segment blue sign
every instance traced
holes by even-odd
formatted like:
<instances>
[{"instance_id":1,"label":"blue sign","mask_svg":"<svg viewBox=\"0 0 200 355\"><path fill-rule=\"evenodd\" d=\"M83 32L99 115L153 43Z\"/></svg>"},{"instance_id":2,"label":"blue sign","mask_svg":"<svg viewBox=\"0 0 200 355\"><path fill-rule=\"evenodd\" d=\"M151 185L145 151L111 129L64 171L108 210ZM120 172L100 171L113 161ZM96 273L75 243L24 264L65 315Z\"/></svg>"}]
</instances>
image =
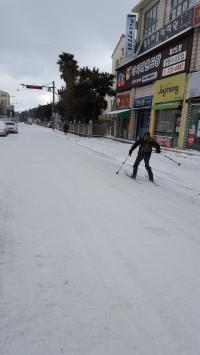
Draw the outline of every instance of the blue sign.
<instances>
[{"instance_id":1,"label":"blue sign","mask_svg":"<svg viewBox=\"0 0 200 355\"><path fill-rule=\"evenodd\" d=\"M133 100L133 108L150 108L152 105L152 96L148 96L139 98Z\"/></svg>"}]
</instances>

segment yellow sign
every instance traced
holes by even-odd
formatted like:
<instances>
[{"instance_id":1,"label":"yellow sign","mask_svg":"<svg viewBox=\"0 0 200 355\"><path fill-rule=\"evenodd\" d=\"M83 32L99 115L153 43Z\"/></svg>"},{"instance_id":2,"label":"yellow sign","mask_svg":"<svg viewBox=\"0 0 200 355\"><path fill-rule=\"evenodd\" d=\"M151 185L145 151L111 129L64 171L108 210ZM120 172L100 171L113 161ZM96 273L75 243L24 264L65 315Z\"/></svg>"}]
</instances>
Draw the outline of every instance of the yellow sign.
<instances>
[{"instance_id":1,"label":"yellow sign","mask_svg":"<svg viewBox=\"0 0 200 355\"><path fill-rule=\"evenodd\" d=\"M184 73L177 75L171 77L156 81L154 85L154 103L161 103L174 101L178 101L183 99L185 84L185 79L186 75L187 74Z\"/></svg>"}]
</instances>

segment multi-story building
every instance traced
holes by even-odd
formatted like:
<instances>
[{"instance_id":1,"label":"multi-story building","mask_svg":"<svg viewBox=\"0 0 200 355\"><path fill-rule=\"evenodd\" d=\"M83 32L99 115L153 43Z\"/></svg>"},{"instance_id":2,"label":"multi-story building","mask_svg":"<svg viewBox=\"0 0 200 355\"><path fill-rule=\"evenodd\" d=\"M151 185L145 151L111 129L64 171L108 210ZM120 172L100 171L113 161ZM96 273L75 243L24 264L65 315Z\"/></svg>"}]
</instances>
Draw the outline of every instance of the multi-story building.
<instances>
[{"instance_id":1,"label":"multi-story building","mask_svg":"<svg viewBox=\"0 0 200 355\"><path fill-rule=\"evenodd\" d=\"M116 97L112 97L106 96L107 105L107 109L101 115L100 119L107 122L109 128L107 133L112 136L118 136L119 131L120 133L121 131L124 138L128 138L128 125L130 117L131 110L130 109L130 94L126 95L126 92L121 94L117 94ZM126 35L122 34L113 52L112 57L112 73L115 77L116 73L116 68L123 64L129 60L125 57L125 36ZM117 82L116 77L113 84L113 89L116 90L117 86Z\"/></svg>"},{"instance_id":2,"label":"multi-story building","mask_svg":"<svg viewBox=\"0 0 200 355\"><path fill-rule=\"evenodd\" d=\"M119 136L119 131L122 138L128 138L129 125L131 112L130 107L130 92L124 92L122 93L118 93L113 101L112 106L113 112L109 112L109 116L112 120L112 130L115 136ZM126 35L122 34L113 52L112 57L112 74L115 75L116 73L116 69L121 65L125 64L128 60L125 55L125 36ZM117 81L115 78L114 83L114 90L118 89L117 88Z\"/></svg>"},{"instance_id":3,"label":"multi-story building","mask_svg":"<svg viewBox=\"0 0 200 355\"><path fill-rule=\"evenodd\" d=\"M126 35L122 34L115 48L111 57L112 59L112 74L115 75L116 73L116 68L120 66L120 65L124 63L125 53L125 36ZM114 89L116 89L117 85L116 79L114 82Z\"/></svg>"},{"instance_id":4,"label":"multi-story building","mask_svg":"<svg viewBox=\"0 0 200 355\"><path fill-rule=\"evenodd\" d=\"M135 55L124 63L120 63L117 69L117 95L130 96L131 115L128 124L128 138L134 140L142 136L145 130L149 130L163 146L183 148L187 147L200 149L200 89L197 89L200 78L200 8L199 1L191 0L142 0L131 10L138 15L138 20ZM118 136L123 136L123 132L118 132Z\"/></svg>"},{"instance_id":5,"label":"multi-story building","mask_svg":"<svg viewBox=\"0 0 200 355\"><path fill-rule=\"evenodd\" d=\"M0 115L5 116L7 115L7 113L10 109L10 95L6 92L0 90Z\"/></svg>"}]
</instances>

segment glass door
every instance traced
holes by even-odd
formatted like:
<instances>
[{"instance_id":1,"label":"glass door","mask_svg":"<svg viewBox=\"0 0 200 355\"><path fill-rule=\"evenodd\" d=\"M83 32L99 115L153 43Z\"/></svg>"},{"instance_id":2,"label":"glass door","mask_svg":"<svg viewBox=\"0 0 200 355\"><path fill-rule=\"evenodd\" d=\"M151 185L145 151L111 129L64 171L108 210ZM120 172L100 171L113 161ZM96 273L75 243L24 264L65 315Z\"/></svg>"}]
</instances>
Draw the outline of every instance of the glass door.
<instances>
[{"instance_id":1,"label":"glass door","mask_svg":"<svg viewBox=\"0 0 200 355\"><path fill-rule=\"evenodd\" d=\"M150 116L151 110L149 109L145 109L141 110L138 110L137 128L137 132L136 135L137 139L143 137L144 133L148 131L149 131L150 121Z\"/></svg>"}]
</instances>

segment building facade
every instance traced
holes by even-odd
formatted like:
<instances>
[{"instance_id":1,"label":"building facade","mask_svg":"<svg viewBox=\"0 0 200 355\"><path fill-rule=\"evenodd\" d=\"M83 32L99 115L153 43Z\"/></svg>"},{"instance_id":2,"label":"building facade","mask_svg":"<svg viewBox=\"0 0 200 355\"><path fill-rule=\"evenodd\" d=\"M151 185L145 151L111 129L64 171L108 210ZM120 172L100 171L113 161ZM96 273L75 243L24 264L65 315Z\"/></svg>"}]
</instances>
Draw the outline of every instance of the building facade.
<instances>
[{"instance_id":1,"label":"building facade","mask_svg":"<svg viewBox=\"0 0 200 355\"><path fill-rule=\"evenodd\" d=\"M195 82L197 83L200 76L200 34L199 30L200 20L200 6L197 1L183 0L159 0L142 0L131 10L138 15L138 21L135 54L132 59L118 66L117 71L117 94L116 99L120 95L130 95L130 103L131 113L128 125L128 131L127 138L134 140L142 136L145 131L150 130L160 144L167 147L188 148L199 149L200 123L200 93L195 90Z\"/></svg>"},{"instance_id":2,"label":"building facade","mask_svg":"<svg viewBox=\"0 0 200 355\"><path fill-rule=\"evenodd\" d=\"M131 112L131 107L130 92L122 92L124 93L119 93L114 97L106 97L107 103L107 108L102 114L100 118L104 123L106 122L109 127L108 131L108 135L127 139L129 130L129 123ZM115 91L117 87L116 68L125 63L129 61L129 59L125 57L125 36L126 35L122 34L113 52L112 57L112 74L116 77L113 84L113 88Z\"/></svg>"},{"instance_id":3,"label":"building facade","mask_svg":"<svg viewBox=\"0 0 200 355\"><path fill-rule=\"evenodd\" d=\"M0 115L2 116L6 116L8 112L10 109L10 95L6 92L0 90Z\"/></svg>"}]
</instances>

